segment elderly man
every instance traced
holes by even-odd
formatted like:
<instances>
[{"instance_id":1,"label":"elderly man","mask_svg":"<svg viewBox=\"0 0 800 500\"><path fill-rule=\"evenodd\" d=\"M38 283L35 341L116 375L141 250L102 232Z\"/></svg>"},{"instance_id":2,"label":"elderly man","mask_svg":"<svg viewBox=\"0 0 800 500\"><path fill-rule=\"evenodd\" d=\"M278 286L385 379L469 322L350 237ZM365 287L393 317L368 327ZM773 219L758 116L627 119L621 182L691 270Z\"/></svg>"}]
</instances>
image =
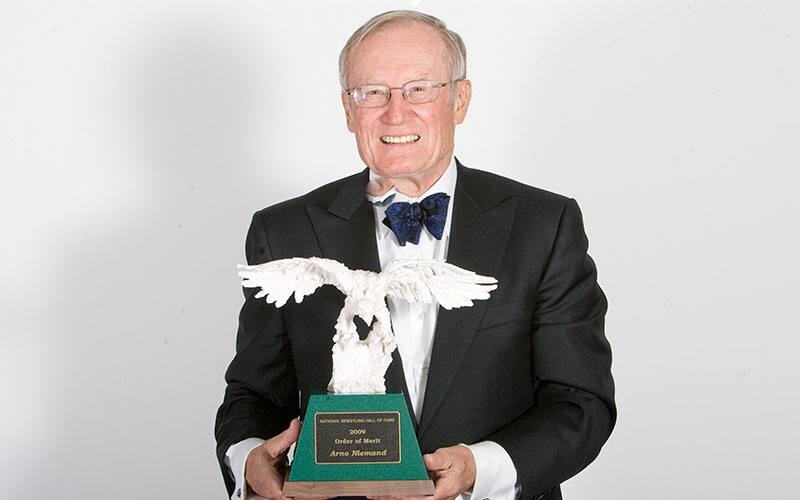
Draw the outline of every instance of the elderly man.
<instances>
[{"instance_id":1,"label":"elderly man","mask_svg":"<svg viewBox=\"0 0 800 500\"><path fill-rule=\"evenodd\" d=\"M245 251L250 265L287 257L321 256L338 260L350 267L378 271L396 259L439 259L498 279L499 286L490 299L465 309L446 311L430 305L388 301L399 348L387 373L387 389L403 392L415 421L417 437L436 489L436 498L561 498L559 484L588 465L597 455L615 423L610 349L604 335L605 298L598 285L576 201L461 165L453 156L455 127L464 120L471 98L471 82L465 78L465 49L460 37L437 19L417 12L395 11L378 15L356 31L346 44L340 58L341 93L347 123L368 170L255 213L247 238ZM254 290L246 289L237 342L237 353L226 374L227 389L217 417L216 434L224 478L233 500L255 494L269 498L280 498L287 450L298 437L300 422L311 392L325 390L331 373L331 335L343 298L333 287L325 287L299 304L289 303L282 310L254 299ZM447 215L434 224L424 218L433 212Z\"/></svg>"}]
</instances>

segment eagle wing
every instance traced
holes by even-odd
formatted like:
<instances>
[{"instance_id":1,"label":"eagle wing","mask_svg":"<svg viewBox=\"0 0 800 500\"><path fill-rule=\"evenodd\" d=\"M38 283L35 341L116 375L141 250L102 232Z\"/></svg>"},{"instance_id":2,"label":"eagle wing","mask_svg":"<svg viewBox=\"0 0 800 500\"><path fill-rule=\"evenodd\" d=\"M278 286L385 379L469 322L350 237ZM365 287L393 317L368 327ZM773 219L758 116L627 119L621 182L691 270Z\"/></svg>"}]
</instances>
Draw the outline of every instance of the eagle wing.
<instances>
[{"instance_id":1,"label":"eagle wing","mask_svg":"<svg viewBox=\"0 0 800 500\"><path fill-rule=\"evenodd\" d=\"M238 274L242 279L242 286L262 289L255 295L256 299L266 297L267 303L275 303L276 307L283 307L293 293L296 302L301 303L304 297L311 294L323 285L330 284L335 286L345 294L352 279L352 271L338 261L322 258L312 257L310 258L290 258L271 261L263 264L250 266L246 265L240 265Z\"/></svg>"},{"instance_id":2,"label":"eagle wing","mask_svg":"<svg viewBox=\"0 0 800 500\"><path fill-rule=\"evenodd\" d=\"M429 260L409 260L390 263L380 275L386 288L388 297L405 299L410 302L438 303L446 309L473 306L473 300L484 300L489 298L491 291L497 288L497 281L494 277L483 276L448 263Z\"/></svg>"}]
</instances>

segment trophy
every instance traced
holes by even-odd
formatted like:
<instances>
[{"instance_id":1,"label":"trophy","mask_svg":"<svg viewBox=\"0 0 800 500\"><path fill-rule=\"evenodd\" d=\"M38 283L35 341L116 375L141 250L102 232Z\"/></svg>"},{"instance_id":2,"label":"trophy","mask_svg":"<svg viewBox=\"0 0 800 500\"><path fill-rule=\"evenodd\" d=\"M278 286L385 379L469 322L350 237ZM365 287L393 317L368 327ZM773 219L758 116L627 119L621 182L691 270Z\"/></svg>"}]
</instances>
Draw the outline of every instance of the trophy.
<instances>
[{"instance_id":1,"label":"trophy","mask_svg":"<svg viewBox=\"0 0 800 500\"><path fill-rule=\"evenodd\" d=\"M288 497L378 495L409 496L434 495L434 484L428 477L403 394L386 394L384 376L391 362L396 343L385 298L390 297L414 302L437 303L446 309L471 306L473 300L486 300L497 285L494 278L479 275L448 263L426 260L392 262L380 273L350 269L338 261L313 257L281 259L254 266L239 266L243 286L261 289L255 296L282 308L293 294L297 303L323 285L333 285L345 295L344 305L336 321L333 339L333 368L327 394L311 394L289 474L284 481L283 494ZM372 327L366 339L360 340L354 320L356 316Z\"/></svg>"}]
</instances>

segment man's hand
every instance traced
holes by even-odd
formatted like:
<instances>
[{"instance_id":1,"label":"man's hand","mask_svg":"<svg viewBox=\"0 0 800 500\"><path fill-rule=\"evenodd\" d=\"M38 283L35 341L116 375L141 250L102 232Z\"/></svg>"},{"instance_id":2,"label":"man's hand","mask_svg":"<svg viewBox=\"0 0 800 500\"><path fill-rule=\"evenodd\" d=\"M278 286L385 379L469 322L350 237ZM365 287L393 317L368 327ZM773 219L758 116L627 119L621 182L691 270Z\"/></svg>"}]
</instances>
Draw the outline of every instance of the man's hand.
<instances>
[{"instance_id":1,"label":"man's hand","mask_svg":"<svg viewBox=\"0 0 800 500\"><path fill-rule=\"evenodd\" d=\"M473 488L476 476L476 465L471 451L466 446L459 445L450 447L437 449L434 453L424 455L423 460L435 485L435 492L433 497L407 497L403 500L437 500L454 499L459 495ZM369 497L384 500L392 497Z\"/></svg>"},{"instance_id":2,"label":"man's hand","mask_svg":"<svg viewBox=\"0 0 800 500\"><path fill-rule=\"evenodd\" d=\"M268 499L280 499L284 498L282 494L283 478L288 463L287 452L290 446L298 440L301 425L299 419L293 419L286 430L270 439L251 451L247 457L245 471L245 479L251 490L261 497Z\"/></svg>"},{"instance_id":3,"label":"man's hand","mask_svg":"<svg viewBox=\"0 0 800 500\"><path fill-rule=\"evenodd\" d=\"M425 466L429 471L435 484L434 500L445 499L452 499L473 488L476 477L476 466L472 452L465 446L458 445L450 447L437 449L433 454L427 454L423 456Z\"/></svg>"}]
</instances>

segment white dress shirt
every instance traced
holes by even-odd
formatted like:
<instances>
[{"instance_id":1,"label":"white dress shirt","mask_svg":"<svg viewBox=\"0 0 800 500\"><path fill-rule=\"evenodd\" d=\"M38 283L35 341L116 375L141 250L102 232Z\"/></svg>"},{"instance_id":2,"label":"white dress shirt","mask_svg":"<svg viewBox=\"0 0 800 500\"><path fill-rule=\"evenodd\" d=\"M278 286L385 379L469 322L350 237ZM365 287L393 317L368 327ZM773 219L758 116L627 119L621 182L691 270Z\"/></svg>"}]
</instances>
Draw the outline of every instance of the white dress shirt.
<instances>
[{"instance_id":1,"label":"white dress shirt","mask_svg":"<svg viewBox=\"0 0 800 500\"><path fill-rule=\"evenodd\" d=\"M454 201L457 170L453 158L450 165L434 185L419 197L411 198L393 189L379 197L366 196L372 202L375 216L375 231L381 269L396 260L431 259L446 262ZM428 375L433 342L437 318L438 304L411 303L400 299L387 298L391 321L402 363L409 396L417 422L420 419ZM442 238L438 241L423 227L418 244L407 243L401 247L391 230L382 223L388 203L380 203L393 195L391 202L418 202L430 194L442 192L450 196L448 211ZM471 450L476 464L476 479L471 493L461 495L461 499L478 500L488 498L494 500L515 499L516 470L508 453L498 444L492 441L484 441L464 446ZM247 456L251 450L265 441L257 438L249 438L233 445L227 450L226 461L236 482L232 500L239 500L246 497L244 485L244 470ZM370 181L376 176L370 170Z\"/></svg>"}]
</instances>

